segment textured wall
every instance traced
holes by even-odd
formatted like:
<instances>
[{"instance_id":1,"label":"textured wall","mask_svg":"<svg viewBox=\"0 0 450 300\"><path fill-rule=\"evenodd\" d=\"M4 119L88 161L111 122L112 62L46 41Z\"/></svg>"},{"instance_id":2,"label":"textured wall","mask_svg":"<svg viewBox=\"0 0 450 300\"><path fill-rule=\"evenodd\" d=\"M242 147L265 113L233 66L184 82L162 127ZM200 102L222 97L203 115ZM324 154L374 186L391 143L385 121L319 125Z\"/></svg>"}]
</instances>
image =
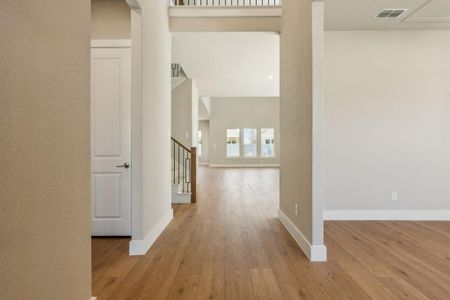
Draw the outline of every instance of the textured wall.
<instances>
[{"instance_id":1,"label":"textured wall","mask_svg":"<svg viewBox=\"0 0 450 300\"><path fill-rule=\"evenodd\" d=\"M90 217L89 109L90 88L89 55L90 31L90 0L44 0L36 1L14 0L2 0L0 6L0 142L0 162L3 172L0 189L0 299L88 300L91 296Z\"/></svg>"},{"instance_id":2,"label":"textured wall","mask_svg":"<svg viewBox=\"0 0 450 300\"><path fill-rule=\"evenodd\" d=\"M281 60L280 71L280 126L281 148L280 163L280 208L311 243L312 236L312 97L312 7L311 0L283 0L283 10L280 55ZM294 210L295 204L299 204L299 215L295 216Z\"/></svg>"},{"instance_id":3,"label":"textured wall","mask_svg":"<svg viewBox=\"0 0 450 300\"><path fill-rule=\"evenodd\" d=\"M129 39L131 36L131 12L129 7L125 0L92 0L91 5L91 39Z\"/></svg>"}]
</instances>

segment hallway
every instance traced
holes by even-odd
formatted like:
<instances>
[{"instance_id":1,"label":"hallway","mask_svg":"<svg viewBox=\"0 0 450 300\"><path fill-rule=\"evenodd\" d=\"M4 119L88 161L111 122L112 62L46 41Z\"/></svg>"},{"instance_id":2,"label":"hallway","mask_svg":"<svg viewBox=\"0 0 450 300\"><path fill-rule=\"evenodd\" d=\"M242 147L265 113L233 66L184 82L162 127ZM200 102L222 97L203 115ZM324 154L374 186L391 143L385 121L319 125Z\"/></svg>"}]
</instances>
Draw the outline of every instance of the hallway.
<instances>
[{"instance_id":1,"label":"hallway","mask_svg":"<svg viewBox=\"0 0 450 300\"><path fill-rule=\"evenodd\" d=\"M325 240L330 258L327 263L310 263L306 257L277 219L278 195L278 169L214 169L199 167L199 202L195 205L174 205L174 219L146 255L139 257L128 257L128 238L96 238L92 240L93 294L99 300L122 299L336 299L443 299L450 293L449 222L327 222Z\"/></svg>"}]
</instances>

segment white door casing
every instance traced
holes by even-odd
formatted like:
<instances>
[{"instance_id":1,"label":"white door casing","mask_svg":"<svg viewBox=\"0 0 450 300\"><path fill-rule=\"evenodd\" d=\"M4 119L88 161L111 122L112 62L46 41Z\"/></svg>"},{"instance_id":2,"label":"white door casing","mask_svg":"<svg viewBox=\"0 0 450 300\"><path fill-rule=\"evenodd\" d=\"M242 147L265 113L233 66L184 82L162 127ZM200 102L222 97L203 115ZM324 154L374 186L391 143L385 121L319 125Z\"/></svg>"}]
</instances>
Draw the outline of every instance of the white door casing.
<instances>
[{"instance_id":1,"label":"white door casing","mask_svg":"<svg viewBox=\"0 0 450 300\"><path fill-rule=\"evenodd\" d=\"M131 164L131 48L91 48L91 188L92 210L92 236L131 236L131 166L126 169L125 164Z\"/></svg>"}]
</instances>

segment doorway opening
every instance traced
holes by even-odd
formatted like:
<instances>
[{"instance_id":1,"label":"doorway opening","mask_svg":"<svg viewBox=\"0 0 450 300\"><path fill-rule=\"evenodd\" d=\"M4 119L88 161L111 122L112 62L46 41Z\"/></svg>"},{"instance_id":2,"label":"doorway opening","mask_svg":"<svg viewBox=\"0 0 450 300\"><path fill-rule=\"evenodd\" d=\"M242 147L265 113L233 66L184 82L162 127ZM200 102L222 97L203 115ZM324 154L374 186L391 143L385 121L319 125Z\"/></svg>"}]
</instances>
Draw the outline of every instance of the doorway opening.
<instances>
[{"instance_id":1,"label":"doorway opening","mask_svg":"<svg viewBox=\"0 0 450 300\"><path fill-rule=\"evenodd\" d=\"M206 177L223 176L222 181L227 179L227 170L236 169L237 175L251 169L251 173L265 172L269 168L274 173L278 173L279 163L280 132L279 127L279 34L274 32L224 32L192 33L173 33L172 38L172 69L177 71L172 80L172 124L171 135L177 144L174 148L175 158L179 142L185 150L195 146L197 157L199 191L197 195L198 202L205 198L203 184L210 184ZM177 186L171 200L175 204L190 202L183 199L184 195ZM177 176L179 169L183 175L184 165L179 167L173 159L173 182L178 183ZM278 191L278 179L273 179L270 185ZM229 186L224 181L222 186Z\"/></svg>"}]
</instances>

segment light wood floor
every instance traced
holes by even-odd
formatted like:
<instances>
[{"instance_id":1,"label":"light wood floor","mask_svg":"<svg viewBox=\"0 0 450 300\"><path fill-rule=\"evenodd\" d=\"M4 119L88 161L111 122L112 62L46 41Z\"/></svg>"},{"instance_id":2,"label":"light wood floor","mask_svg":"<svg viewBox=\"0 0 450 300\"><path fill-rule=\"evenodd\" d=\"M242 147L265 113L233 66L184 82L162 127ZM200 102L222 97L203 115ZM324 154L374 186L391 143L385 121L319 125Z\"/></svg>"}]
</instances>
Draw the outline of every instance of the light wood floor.
<instances>
[{"instance_id":1,"label":"light wood floor","mask_svg":"<svg viewBox=\"0 0 450 300\"><path fill-rule=\"evenodd\" d=\"M198 205L174 205L175 218L144 257L128 257L128 239L93 239L93 293L99 300L122 299L355 299L450 299L450 222L327 222L325 226L325 242L328 248L329 260L325 263L310 263L276 217L278 196L278 169L215 169L201 168Z\"/></svg>"}]
</instances>

